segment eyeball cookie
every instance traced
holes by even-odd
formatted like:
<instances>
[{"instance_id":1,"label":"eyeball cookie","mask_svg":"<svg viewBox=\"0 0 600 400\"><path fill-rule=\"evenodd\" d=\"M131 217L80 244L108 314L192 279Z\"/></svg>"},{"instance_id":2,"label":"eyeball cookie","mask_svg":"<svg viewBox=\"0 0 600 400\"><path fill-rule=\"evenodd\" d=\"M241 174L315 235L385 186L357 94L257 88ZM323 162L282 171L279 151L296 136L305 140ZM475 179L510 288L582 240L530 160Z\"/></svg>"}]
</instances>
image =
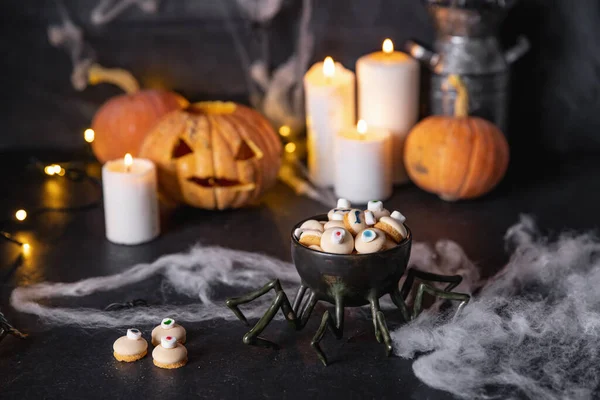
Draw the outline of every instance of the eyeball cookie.
<instances>
[{"instance_id":1,"label":"eyeball cookie","mask_svg":"<svg viewBox=\"0 0 600 400\"><path fill-rule=\"evenodd\" d=\"M390 216L390 212L386 209L383 207L383 203L380 201L376 200L372 200L368 202L367 206L367 210L372 212L373 213L376 220L378 220L382 217L386 216Z\"/></svg>"},{"instance_id":2,"label":"eyeball cookie","mask_svg":"<svg viewBox=\"0 0 600 400\"><path fill-rule=\"evenodd\" d=\"M154 346L156 346L160 343L162 338L168 336L175 337L177 341L183 344L186 342L186 330L182 326L178 324L171 318L166 318L162 320L160 325L156 326L153 330L151 334L151 341Z\"/></svg>"},{"instance_id":3,"label":"eyeball cookie","mask_svg":"<svg viewBox=\"0 0 600 400\"><path fill-rule=\"evenodd\" d=\"M113 345L113 355L118 361L129 362L133 362L142 358L146 355L148 346L147 341L143 338L140 330L133 328L127 330L127 334L117 339Z\"/></svg>"},{"instance_id":4,"label":"eyeball cookie","mask_svg":"<svg viewBox=\"0 0 600 400\"><path fill-rule=\"evenodd\" d=\"M350 212L344 215L344 225L346 229L354 236L359 232L367 228L367 223L366 225L365 219L364 212L358 209L352 209Z\"/></svg>"},{"instance_id":5,"label":"eyeball cookie","mask_svg":"<svg viewBox=\"0 0 600 400\"><path fill-rule=\"evenodd\" d=\"M354 249L354 238L345 228L332 228L325 231L322 236L320 246L324 252L327 252L337 254L351 254Z\"/></svg>"},{"instance_id":6,"label":"eyeball cookie","mask_svg":"<svg viewBox=\"0 0 600 400\"><path fill-rule=\"evenodd\" d=\"M152 353L153 361L154 365L160 368L169 369L179 368L185 365L188 361L187 354L187 349L181 344L177 340L174 336L166 336L161 338L160 343L157 347L155 347Z\"/></svg>"},{"instance_id":7,"label":"eyeball cookie","mask_svg":"<svg viewBox=\"0 0 600 400\"><path fill-rule=\"evenodd\" d=\"M332 220L334 221L329 221L325 223L324 228L326 230L328 229L337 227L338 228L345 228L343 220L339 221L338 221Z\"/></svg>"},{"instance_id":8,"label":"eyeball cookie","mask_svg":"<svg viewBox=\"0 0 600 400\"><path fill-rule=\"evenodd\" d=\"M321 232L325 231L324 230L324 225L320 222L316 220L306 220L299 228L299 229L304 230L315 230Z\"/></svg>"},{"instance_id":9,"label":"eyeball cookie","mask_svg":"<svg viewBox=\"0 0 600 400\"><path fill-rule=\"evenodd\" d=\"M361 254L374 253L383 250L386 244L387 239L386 234L382 231L376 228L367 228L357 234L355 241L355 248L357 252Z\"/></svg>"},{"instance_id":10,"label":"eyeball cookie","mask_svg":"<svg viewBox=\"0 0 600 400\"><path fill-rule=\"evenodd\" d=\"M385 232L394 242L398 243L404 239L407 235L407 231L403 223L405 221L405 217L400 213L398 211L394 211L389 217L384 217L380 218L375 227Z\"/></svg>"},{"instance_id":11,"label":"eyeball cookie","mask_svg":"<svg viewBox=\"0 0 600 400\"><path fill-rule=\"evenodd\" d=\"M345 214L351 211L351 204L348 200L344 199L338 199L336 208L333 209L328 212L328 217L329 221L342 221Z\"/></svg>"},{"instance_id":12,"label":"eyeball cookie","mask_svg":"<svg viewBox=\"0 0 600 400\"><path fill-rule=\"evenodd\" d=\"M315 230L305 230L303 231L302 231L299 238L299 242L304 245L308 247L312 246L313 245L320 245L321 239L323 233L321 231Z\"/></svg>"}]
</instances>

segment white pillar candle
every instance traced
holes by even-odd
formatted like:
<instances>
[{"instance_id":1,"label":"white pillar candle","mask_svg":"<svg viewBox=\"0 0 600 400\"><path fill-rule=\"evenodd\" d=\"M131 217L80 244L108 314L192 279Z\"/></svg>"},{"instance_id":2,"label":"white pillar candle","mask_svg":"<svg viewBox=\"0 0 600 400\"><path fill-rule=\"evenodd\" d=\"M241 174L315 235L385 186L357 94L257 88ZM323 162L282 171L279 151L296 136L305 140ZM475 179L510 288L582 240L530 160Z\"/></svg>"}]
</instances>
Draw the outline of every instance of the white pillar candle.
<instances>
[{"instance_id":1,"label":"white pillar candle","mask_svg":"<svg viewBox=\"0 0 600 400\"><path fill-rule=\"evenodd\" d=\"M107 162L102 169L102 179L104 206L106 236L109 241L119 244L133 245L148 242L160 234L156 168L152 161L145 159L133 159L128 153L124 158Z\"/></svg>"},{"instance_id":2,"label":"white pillar candle","mask_svg":"<svg viewBox=\"0 0 600 400\"><path fill-rule=\"evenodd\" d=\"M331 57L327 57L324 62L317 63L308 70L304 78L307 131L308 168L311 181L317 186L324 187L333 185L334 171L334 166L331 158L336 134L342 129L355 124L355 76L353 72L344 68L340 63L334 63Z\"/></svg>"},{"instance_id":3,"label":"white pillar candle","mask_svg":"<svg viewBox=\"0 0 600 400\"><path fill-rule=\"evenodd\" d=\"M336 138L335 151L335 176L334 189L337 197L348 199L353 203L366 204L369 200L378 199L384 200L392 194L392 155L390 143L391 139L389 131L379 128L367 127L365 120L360 120L355 128L341 131Z\"/></svg>"},{"instance_id":4,"label":"white pillar candle","mask_svg":"<svg viewBox=\"0 0 600 400\"><path fill-rule=\"evenodd\" d=\"M376 52L360 57L356 64L359 104L358 118L366 120L370 126L389 130L392 135L393 157L393 181L398 184L408 182L408 177L404 168L403 151L405 137L417 121L419 109L419 78L420 72L418 62L405 53L394 51L392 40L386 39L381 52Z\"/></svg>"}]
</instances>

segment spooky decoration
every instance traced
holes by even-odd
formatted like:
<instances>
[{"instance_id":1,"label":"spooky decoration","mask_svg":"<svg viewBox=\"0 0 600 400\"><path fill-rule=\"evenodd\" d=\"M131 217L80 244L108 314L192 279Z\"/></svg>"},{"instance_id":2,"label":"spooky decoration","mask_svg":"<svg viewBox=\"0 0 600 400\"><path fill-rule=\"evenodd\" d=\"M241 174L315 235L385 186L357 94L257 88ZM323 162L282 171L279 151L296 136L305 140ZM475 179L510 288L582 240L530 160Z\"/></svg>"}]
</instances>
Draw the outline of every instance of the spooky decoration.
<instances>
[{"instance_id":1,"label":"spooky decoration","mask_svg":"<svg viewBox=\"0 0 600 400\"><path fill-rule=\"evenodd\" d=\"M282 145L278 137L269 124L260 114L249 108L232 102L203 102L193 104L184 110L176 111L169 114L149 133L142 147L140 155L157 163L160 190L170 199L196 207L208 209L218 209L237 208L245 205L254 200L275 183L281 162Z\"/></svg>"},{"instance_id":2,"label":"spooky decoration","mask_svg":"<svg viewBox=\"0 0 600 400\"><path fill-rule=\"evenodd\" d=\"M112 98L102 105L93 118L92 127L95 132L95 139L92 144L93 151L98 160L102 163L122 157L127 153L137 156L141 145L148 131L168 112L187 106L187 100L175 93L161 90L139 90L139 85L129 72L119 69L106 69L98 65L92 65L89 70L89 83L94 84L109 82L115 84L122 88L126 93Z\"/></svg>"},{"instance_id":3,"label":"spooky decoration","mask_svg":"<svg viewBox=\"0 0 600 400\"><path fill-rule=\"evenodd\" d=\"M308 220L328 221L327 215L323 214L300 222L292 229L292 257L301 280L301 284L291 304L278 279L274 279L261 288L241 297L227 299L226 304L242 322L249 324L246 318L239 308L239 305L248 303L272 290L276 292L275 299L267 311L242 339L245 344L276 348L275 344L259 336L280 309L287 320L299 331L305 326L314 308L319 301L325 301L336 306L334 316L327 310L323 315L319 328L311 341L311 345L324 365L328 363L327 358L319 345L328 327L339 340L343 335L344 307L357 307L370 305L377 342L385 342L387 356L392 352L392 343L383 312L380 310L379 298L388 293L393 302L401 311L406 322L416 318L422 309L423 296L427 294L443 299L461 301L457 313L469 301L470 295L450 291L462 282L461 275L447 276L421 272L411 268L400 291L398 283L405 271L410 255L412 240L411 233L407 226L407 237L397 246L382 252L366 254L337 254L320 252L304 246L295 238L294 231ZM411 291L415 278L420 279L411 310L405 302ZM448 284L444 289L439 289L426 282L440 282Z\"/></svg>"},{"instance_id":4,"label":"spooky decoration","mask_svg":"<svg viewBox=\"0 0 600 400\"><path fill-rule=\"evenodd\" d=\"M412 181L424 190L437 194L444 200L453 200L475 198L487 193L499 183L508 168L509 150L507 142L501 131L490 122L481 118L468 116L468 92L458 75L451 75L447 81L457 90L454 116L430 116L415 126L408 136L405 145L405 166Z\"/></svg>"}]
</instances>

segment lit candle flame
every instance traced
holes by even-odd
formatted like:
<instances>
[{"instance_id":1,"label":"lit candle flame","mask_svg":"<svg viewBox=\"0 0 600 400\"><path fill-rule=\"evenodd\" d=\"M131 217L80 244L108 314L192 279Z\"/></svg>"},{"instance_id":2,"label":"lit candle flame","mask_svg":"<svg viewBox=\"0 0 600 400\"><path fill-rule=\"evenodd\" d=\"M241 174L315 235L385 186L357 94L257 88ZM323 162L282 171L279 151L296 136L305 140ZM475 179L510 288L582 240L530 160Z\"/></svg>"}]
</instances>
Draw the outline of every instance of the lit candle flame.
<instances>
[{"instance_id":1,"label":"lit candle flame","mask_svg":"<svg viewBox=\"0 0 600 400\"><path fill-rule=\"evenodd\" d=\"M357 124L357 131L361 136L366 134L368 128L367 124L365 120L359 120Z\"/></svg>"},{"instance_id":2,"label":"lit candle flame","mask_svg":"<svg viewBox=\"0 0 600 400\"><path fill-rule=\"evenodd\" d=\"M127 153L124 157L124 164L127 172L129 172L132 164L133 162L133 158L131 154L129 153Z\"/></svg>"},{"instance_id":3,"label":"lit candle flame","mask_svg":"<svg viewBox=\"0 0 600 400\"><path fill-rule=\"evenodd\" d=\"M335 65L334 60L330 57L326 57L323 64L323 74L324 74L326 78L331 78L334 76L335 70Z\"/></svg>"},{"instance_id":4,"label":"lit candle flame","mask_svg":"<svg viewBox=\"0 0 600 400\"><path fill-rule=\"evenodd\" d=\"M25 255L29 255L31 248L30 244L26 243L23 243L22 246L23 252Z\"/></svg>"},{"instance_id":5,"label":"lit candle flame","mask_svg":"<svg viewBox=\"0 0 600 400\"><path fill-rule=\"evenodd\" d=\"M394 45L391 39L388 38L383 41L382 49L384 53L389 54L393 52L394 52Z\"/></svg>"},{"instance_id":6,"label":"lit candle flame","mask_svg":"<svg viewBox=\"0 0 600 400\"><path fill-rule=\"evenodd\" d=\"M91 143L94 141L95 137L95 132L93 129L89 128L84 131L84 139L87 143Z\"/></svg>"}]
</instances>

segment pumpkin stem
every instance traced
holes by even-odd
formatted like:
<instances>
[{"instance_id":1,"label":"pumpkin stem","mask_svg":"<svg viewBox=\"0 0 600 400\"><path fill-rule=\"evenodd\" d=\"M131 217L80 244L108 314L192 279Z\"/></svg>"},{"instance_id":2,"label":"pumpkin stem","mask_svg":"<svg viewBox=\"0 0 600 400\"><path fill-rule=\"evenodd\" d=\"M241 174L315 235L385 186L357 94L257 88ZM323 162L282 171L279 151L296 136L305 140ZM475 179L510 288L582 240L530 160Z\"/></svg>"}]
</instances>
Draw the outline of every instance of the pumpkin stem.
<instances>
[{"instance_id":1,"label":"pumpkin stem","mask_svg":"<svg viewBox=\"0 0 600 400\"><path fill-rule=\"evenodd\" d=\"M98 64L94 64L89 68L88 75L88 82L92 85L96 85L104 82L113 84L119 87L128 94L137 92L140 88L139 84L130 72L124 69L118 68L105 68Z\"/></svg>"},{"instance_id":2,"label":"pumpkin stem","mask_svg":"<svg viewBox=\"0 0 600 400\"><path fill-rule=\"evenodd\" d=\"M469 97L467 89L464 83L460 77L456 74L452 74L448 76L448 83L456 89L457 93L457 97L455 101L454 112L454 117L467 117L469 114Z\"/></svg>"}]
</instances>

